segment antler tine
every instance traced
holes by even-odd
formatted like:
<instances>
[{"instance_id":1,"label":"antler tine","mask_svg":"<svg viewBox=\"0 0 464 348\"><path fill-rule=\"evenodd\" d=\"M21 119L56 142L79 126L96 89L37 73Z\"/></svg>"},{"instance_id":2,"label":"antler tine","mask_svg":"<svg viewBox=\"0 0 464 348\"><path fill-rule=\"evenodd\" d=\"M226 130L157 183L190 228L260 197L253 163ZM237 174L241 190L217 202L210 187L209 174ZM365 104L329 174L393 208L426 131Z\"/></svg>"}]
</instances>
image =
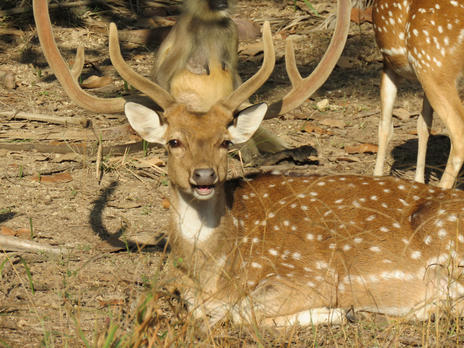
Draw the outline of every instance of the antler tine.
<instances>
[{"instance_id":1,"label":"antler tine","mask_svg":"<svg viewBox=\"0 0 464 348\"><path fill-rule=\"evenodd\" d=\"M249 98L255 91L263 85L273 71L275 64L275 55L270 26L269 22L265 21L263 27L264 58L264 59L261 67L255 75L242 84L233 92L227 97L223 99L222 104L228 109L232 111L236 110L242 102Z\"/></svg>"},{"instance_id":2,"label":"antler tine","mask_svg":"<svg viewBox=\"0 0 464 348\"><path fill-rule=\"evenodd\" d=\"M84 64L85 59L84 48L83 46L79 46L77 49L76 54L72 68L70 70L72 75L76 81L77 81L82 72Z\"/></svg>"},{"instance_id":3,"label":"antler tine","mask_svg":"<svg viewBox=\"0 0 464 348\"><path fill-rule=\"evenodd\" d=\"M109 44L110 58L113 65L120 75L124 79L138 90L144 93L153 100L164 110L174 103L173 97L164 89L157 84L146 78L140 75L130 68L128 64L124 60L121 54L118 36L118 32L115 23L110 23L109 38Z\"/></svg>"},{"instance_id":4,"label":"antler tine","mask_svg":"<svg viewBox=\"0 0 464 348\"><path fill-rule=\"evenodd\" d=\"M309 97L326 81L342 53L348 35L350 22L351 0L338 0L337 5L337 22L335 30L327 50L317 66L309 76L303 79L300 74L296 65L292 41L289 38L286 45L286 70L292 84L290 92L281 99L271 104L265 117L269 119L285 113L297 107L301 104Z\"/></svg>"},{"instance_id":5,"label":"antler tine","mask_svg":"<svg viewBox=\"0 0 464 348\"><path fill-rule=\"evenodd\" d=\"M82 90L75 77L78 69L73 72L70 71L66 63L60 53L56 45L52 32L47 0L33 0L33 11L39 40L44 54L48 63L68 96L78 105L93 112L100 113L118 113L124 110L125 101L122 97L114 98L99 98L91 95ZM83 59L83 50L82 52L82 61Z\"/></svg>"}]
</instances>

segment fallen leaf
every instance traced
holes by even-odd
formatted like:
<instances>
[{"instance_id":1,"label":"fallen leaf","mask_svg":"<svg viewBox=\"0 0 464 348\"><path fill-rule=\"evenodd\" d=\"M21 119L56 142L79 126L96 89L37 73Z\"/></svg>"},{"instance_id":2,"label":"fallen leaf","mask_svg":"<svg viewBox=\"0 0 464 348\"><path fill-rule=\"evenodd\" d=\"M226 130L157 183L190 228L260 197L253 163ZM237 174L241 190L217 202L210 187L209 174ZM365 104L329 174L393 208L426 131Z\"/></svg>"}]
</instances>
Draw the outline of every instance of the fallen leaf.
<instances>
[{"instance_id":1,"label":"fallen leaf","mask_svg":"<svg viewBox=\"0 0 464 348\"><path fill-rule=\"evenodd\" d=\"M56 154L54 159L52 161L56 163L71 162L78 162L82 161L82 156L79 154L71 152L71 153L60 154Z\"/></svg>"},{"instance_id":2,"label":"fallen leaf","mask_svg":"<svg viewBox=\"0 0 464 348\"><path fill-rule=\"evenodd\" d=\"M121 306L125 304L125 303L124 299L112 299L110 300L99 300L99 305L100 307L117 306Z\"/></svg>"},{"instance_id":3,"label":"fallen leaf","mask_svg":"<svg viewBox=\"0 0 464 348\"><path fill-rule=\"evenodd\" d=\"M305 125L305 126L303 129L304 132L309 133L314 133L322 135L326 134L327 135L332 135L333 133L320 127L316 126L312 124L309 123Z\"/></svg>"},{"instance_id":4,"label":"fallen leaf","mask_svg":"<svg viewBox=\"0 0 464 348\"><path fill-rule=\"evenodd\" d=\"M345 128L345 122L342 120L336 119L332 119L329 118L321 120L320 119L319 123L326 126L338 128Z\"/></svg>"},{"instance_id":5,"label":"fallen leaf","mask_svg":"<svg viewBox=\"0 0 464 348\"><path fill-rule=\"evenodd\" d=\"M351 69L354 67L355 67L357 60L354 58L353 57L341 56L337 62L336 65L341 68L344 69Z\"/></svg>"},{"instance_id":6,"label":"fallen leaf","mask_svg":"<svg viewBox=\"0 0 464 348\"><path fill-rule=\"evenodd\" d=\"M112 83L112 78L109 76L99 76L93 75L85 79L80 85L84 88L90 89L99 88L106 86Z\"/></svg>"},{"instance_id":7,"label":"fallen leaf","mask_svg":"<svg viewBox=\"0 0 464 348\"><path fill-rule=\"evenodd\" d=\"M409 111L403 108L397 108L393 109L393 116L394 116L402 120L402 121L406 121L413 115Z\"/></svg>"},{"instance_id":8,"label":"fallen leaf","mask_svg":"<svg viewBox=\"0 0 464 348\"><path fill-rule=\"evenodd\" d=\"M64 183L69 182L73 180L72 176L68 173L55 173L57 174L47 175L36 175L32 177L32 180L35 181L42 183Z\"/></svg>"},{"instance_id":9,"label":"fallen leaf","mask_svg":"<svg viewBox=\"0 0 464 348\"><path fill-rule=\"evenodd\" d=\"M430 135L434 136L437 135L441 134L442 132L438 130L431 129L430 131ZM414 129L409 131L406 133L408 134L417 136L418 134L417 129Z\"/></svg>"},{"instance_id":10,"label":"fallen leaf","mask_svg":"<svg viewBox=\"0 0 464 348\"><path fill-rule=\"evenodd\" d=\"M356 157L337 157L336 160L339 161L354 163L355 162L360 162L361 160L360 158Z\"/></svg>"},{"instance_id":11,"label":"fallen leaf","mask_svg":"<svg viewBox=\"0 0 464 348\"><path fill-rule=\"evenodd\" d=\"M347 154L364 153L377 153L378 149L378 145L366 143L367 144L362 144L350 146L345 146L345 151Z\"/></svg>"},{"instance_id":12,"label":"fallen leaf","mask_svg":"<svg viewBox=\"0 0 464 348\"><path fill-rule=\"evenodd\" d=\"M0 234L8 236L20 237L25 238L29 238L31 234L30 230L28 229L22 229L14 230L6 226L0 226Z\"/></svg>"},{"instance_id":13,"label":"fallen leaf","mask_svg":"<svg viewBox=\"0 0 464 348\"><path fill-rule=\"evenodd\" d=\"M169 209L170 207L170 203L168 199L167 198L163 198L162 203L162 207L165 209Z\"/></svg>"},{"instance_id":14,"label":"fallen leaf","mask_svg":"<svg viewBox=\"0 0 464 348\"><path fill-rule=\"evenodd\" d=\"M369 7L364 9L358 8L352 8L351 13L351 21L357 24L362 24L360 23L367 22L372 23L372 7Z\"/></svg>"},{"instance_id":15,"label":"fallen leaf","mask_svg":"<svg viewBox=\"0 0 464 348\"><path fill-rule=\"evenodd\" d=\"M144 168L159 167L163 167L167 164L164 161L157 157L153 157L151 158L136 158L137 163L135 166L138 168Z\"/></svg>"},{"instance_id":16,"label":"fallen leaf","mask_svg":"<svg viewBox=\"0 0 464 348\"><path fill-rule=\"evenodd\" d=\"M252 43L248 43L244 45L243 46L239 53L246 56L253 57L257 55L262 52L263 52L264 47L262 42L256 42Z\"/></svg>"}]
</instances>

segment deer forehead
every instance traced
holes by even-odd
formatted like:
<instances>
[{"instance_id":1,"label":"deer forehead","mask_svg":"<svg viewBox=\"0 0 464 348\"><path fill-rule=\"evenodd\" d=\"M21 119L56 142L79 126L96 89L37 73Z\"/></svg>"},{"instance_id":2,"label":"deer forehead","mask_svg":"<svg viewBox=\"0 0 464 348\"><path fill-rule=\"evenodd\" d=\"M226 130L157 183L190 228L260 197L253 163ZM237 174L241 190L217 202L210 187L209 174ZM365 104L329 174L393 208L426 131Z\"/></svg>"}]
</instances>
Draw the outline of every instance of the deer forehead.
<instances>
[{"instance_id":1,"label":"deer forehead","mask_svg":"<svg viewBox=\"0 0 464 348\"><path fill-rule=\"evenodd\" d=\"M219 134L222 136L227 133L227 125L232 121L232 114L224 110L218 110L218 108L214 107L207 113L198 113L192 112L182 106L180 106L166 112L166 117L168 125L168 134L172 135L181 133L192 137L207 139L217 138Z\"/></svg>"}]
</instances>

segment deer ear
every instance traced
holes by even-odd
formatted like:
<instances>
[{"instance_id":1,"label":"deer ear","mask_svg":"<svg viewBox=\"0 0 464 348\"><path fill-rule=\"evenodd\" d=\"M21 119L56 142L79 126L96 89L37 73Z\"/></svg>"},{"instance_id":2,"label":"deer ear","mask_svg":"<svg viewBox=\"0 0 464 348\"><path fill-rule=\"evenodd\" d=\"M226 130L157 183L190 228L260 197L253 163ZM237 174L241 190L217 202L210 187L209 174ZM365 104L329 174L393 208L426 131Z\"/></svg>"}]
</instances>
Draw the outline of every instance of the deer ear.
<instances>
[{"instance_id":1,"label":"deer ear","mask_svg":"<svg viewBox=\"0 0 464 348\"><path fill-rule=\"evenodd\" d=\"M166 141L164 137L167 128L166 124L162 125L159 115L154 111L140 104L129 102L125 104L125 114L132 128L144 139L149 142L165 145Z\"/></svg>"},{"instance_id":2,"label":"deer ear","mask_svg":"<svg viewBox=\"0 0 464 348\"><path fill-rule=\"evenodd\" d=\"M236 124L228 127L228 130L231 136L231 141L235 144L240 144L245 142L249 140L253 135L259 127L267 111L268 107L265 103L260 103L247 108L241 111L236 118Z\"/></svg>"}]
</instances>

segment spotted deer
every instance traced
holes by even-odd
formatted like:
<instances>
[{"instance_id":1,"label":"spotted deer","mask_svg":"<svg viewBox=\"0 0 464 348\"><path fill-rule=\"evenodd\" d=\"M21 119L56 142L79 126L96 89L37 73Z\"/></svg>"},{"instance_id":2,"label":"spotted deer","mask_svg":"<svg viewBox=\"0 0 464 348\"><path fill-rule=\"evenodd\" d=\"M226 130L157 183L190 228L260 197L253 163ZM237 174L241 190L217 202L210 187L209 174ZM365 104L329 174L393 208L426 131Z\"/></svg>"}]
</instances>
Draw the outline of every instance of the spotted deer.
<instances>
[{"instance_id":1,"label":"spotted deer","mask_svg":"<svg viewBox=\"0 0 464 348\"><path fill-rule=\"evenodd\" d=\"M433 117L433 110L435 110L447 127L451 142L451 148L447 164L439 185L444 188L452 188L464 160L464 109L459 97L456 82L464 67L464 5L461 1L447 0L376 0L373 9L373 23L376 40L384 59L384 66L382 74L380 91L381 101L381 119L379 127L379 149L375 166L374 175L382 175L385 161L387 147L393 133L392 112L400 78L417 79L421 84L425 93L422 108L417 125L419 141L415 181L424 182L425 161L427 144Z\"/></svg>"},{"instance_id":2,"label":"spotted deer","mask_svg":"<svg viewBox=\"0 0 464 348\"><path fill-rule=\"evenodd\" d=\"M257 104L234 115L235 109L267 79L273 67L273 48L268 24L264 25L265 58L261 69L249 80L205 114L191 114L183 106L171 101L165 92L152 96L164 109L163 116L139 104L127 103L124 111L132 127L147 141L165 145L168 153L168 167L172 215L168 239L172 251L189 280L185 282L184 295L198 316L213 324L228 314L236 322L254 322L264 326L308 325L343 321L347 310L370 311L395 316L424 319L450 299L454 300L452 309L460 312L464 287L461 268L464 254L464 192L435 188L390 177L369 177L349 175L331 176L289 176L273 174L227 180L227 149L230 144L242 143L251 137L268 111L267 104ZM113 65L123 77L134 78L120 55L115 25L110 27L110 54Z\"/></svg>"},{"instance_id":3,"label":"spotted deer","mask_svg":"<svg viewBox=\"0 0 464 348\"><path fill-rule=\"evenodd\" d=\"M269 24L265 23L263 31L265 57L262 66L255 75L205 113L191 113L184 105L176 103L167 91L134 72L122 59L115 24L110 25L110 55L112 63L122 77L155 100L164 110L163 115L133 102L125 103L125 113L131 125L146 140L164 145L167 149L171 204L171 224L168 232L171 250L185 275L183 293L194 313L211 325L228 315L237 322L255 322L265 326L305 325L342 322L348 309L423 319L442 306L443 302L453 299L451 309L460 312L464 288L461 275L464 240L464 193L413 183L390 177L338 176L294 176L274 174L227 180L227 149L230 144L246 142L270 111L266 104L258 104L234 114L239 105L264 83L274 67L274 53Z\"/></svg>"},{"instance_id":4,"label":"spotted deer","mask_svg":"<svg viewBox=\"0 0 464 348\"><path fill-rule=\"evenodd\" d=\"M265 57L262 66L255 75L205 113L191 113L184 105L177 103L167 91L134 72L122 59L115 24L110 25L110 57L115 68L129 83L149 95L165 111L161 114L133 102L125 103L125 113L131 125L146 140L164 145L167 149L171 204L171 223L169 231L171 250L185 276L183 293L195 314L203 318L211 325L228 315L237 322L255 322L265 326L305 325L342 322L348 309L384 313L388 315L424 319L449 299L453 299L453 310L460 312L460 300L464 293L460 268L462 264L464 236L461 226L464 221L464 193L391 178L346 175L334 176L294 176L274 174L227 180L227 149L230 144L246 142L270 111L266 104L258 104L234 114L239 105L264 83L274 67L274 53L269 24L265 23L263 31ZM280 103L287 108L289 103Z\"/></svg>"}]
</instances>

